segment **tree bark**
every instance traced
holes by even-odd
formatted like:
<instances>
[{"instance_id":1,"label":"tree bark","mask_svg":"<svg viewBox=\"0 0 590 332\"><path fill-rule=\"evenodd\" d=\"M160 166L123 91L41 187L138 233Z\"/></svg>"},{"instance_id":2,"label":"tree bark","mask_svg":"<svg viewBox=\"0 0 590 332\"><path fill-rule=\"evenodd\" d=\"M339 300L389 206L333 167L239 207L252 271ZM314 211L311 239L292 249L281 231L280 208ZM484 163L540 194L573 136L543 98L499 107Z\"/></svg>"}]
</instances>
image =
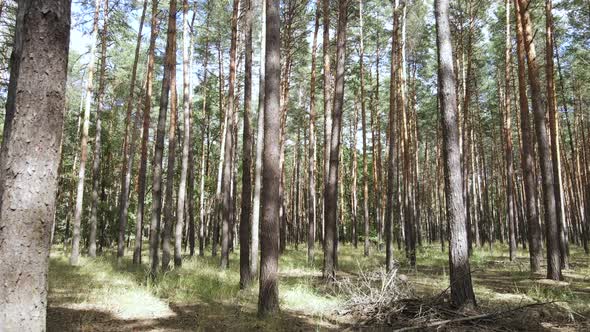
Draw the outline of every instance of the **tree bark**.
<instances>
[{"instance_id":1,"label":"tree bark","mask_svg":"<svg viewBox=\"0 0 590 332\"><path fill-rule=\"evenodd\" d=\"M279 199L280 171L280 147L277 140L280 134L280 35L279 0L266 0L266 42L265 75L264 120L263 183L264 190L262 194L261 251L258 310L258 315L263 317L275 314L279 311L278 285L279 225L279 208L281 203Z\"/></svg>"},{"instance_id":2,"label":"tree bark","mask_svg":"<svg viewBox=\"0 0 590 332\"><path fill-rule=\"evenodd\" d=\"M169 94L171 89L172 81L171 77L174 73L175 69L176 15L176 0L171 0L168 16L168 26L165 56L164 73L162 83L162 90L160 98L160 105L155 141L152 182L152 212L150 230L150 243L151 275L152 279L156 279L159 260L159 250L161 219L162 205L162 168L167 108L168 110Z\"/></svg>"},{"instance_id":3,"label":"tree bark","mask_svg":"<svg viewBox=\"0 0 590 332\"><path fill-rule=\"evenodd\" d=\"M260 4L262 13L261 18L260 47L259 87L258 106L257 134L256 143L256 152L255 171L254 190L251 234L250 245L250 270L252 275L256 276L258 271L259 243L259 233L261 202L262 174L262 158L264 139L264 124L265 68L265 57L266 35L265 27L266 23L266 9L265 0L260 0Z\"/></svg>"},{"instance_id":4,"label":"tree bark","mask_svg":"<svg viewBox=\"0 0 590 332\"><path fill-rule=\"evenodd\" d=\"M170 70L170 115L168 137L168 150L166 174L166 182L164 206L164 226L162 238L162 269L165 271L169 269L169 264L171 257L170 239L172 234L174 219L174 183L176 172L176 166L177 130L180 131L178 127L177 118L178 112L176 76L176 55L177 51L176 40L176 17L177 11L176 0L171 0L170 11L175 16L167 23L174 26L172 37L173 41L171 53L166 53L166 60L170 62L169 68L165 68Z\"/></svg>"},{"instance_id":5,"label":"tree bark","mask_svg":"<svg viewBox=\"0 0 590 332\"><path fill-rule=\"evenodd\" d=\"M2 145L0 155L0 257L4 267L0 271L0 327L10 331L26 330L43 332L46 328L47 280L51 229L54 222L58 184L58 170L60 161L66 94L66 82L70 29L70 1L24 0L18 2L13 50L10 60L10 73Z\"/></svg>"},{"instance_id":6,"label":"tree bark","mask_svg":"<svg viewBox=\"0 0 590 332\"><path fill-rule=\"evenodd\" d=\"M532 98L532 106L539 153L539 162L541 171L543 194L543 204L545 220L547 248L547 279L561 280L561 270L559 240L559 231L556 210L553 169L553 162L551 158L550 143L546 129L545 112L541 104L541 88L539 78L539 70L536 61L536 52L533 37L533 32L532 23L528 8L529 0L519 0L524 36L524 41L528 64L529 83L531 88Z\"/></svg>"},{"instance_id":7,"label":"tree bark","mask_svg":"<svg viewBox=\"0 0 590 332\"><path fill-rule=\"evenodd\" d=\"M457 105L451 36L449 20L449 0L436 0L435 5L436 28L437 34L439 96L441 108L441 117L443 133L443 143L445 178L446 210L450 233L449 242L449 257L451 300L454 305L460 307L476 305L471 278L471 273L469 263L465 214L465 207L462 192L462 177L460 165L459 135L457 113Z\"/></svg>"},{"instance_id":8,"label":"tree bark","mask_svg":"<svg viewBox=\"0 0 590 332\"><path fill-rule=\"evenodd\" d=\"M184 219L185 205L187 182L186 184L189 160L189 152L191 141L191 101L189 95L191 75L189 71L190 56L189 49L189 42L190 36L188 18L188 0L183 0L183 48L182 52L183 58L183 132L182 155L181 173L178 192L175 232L174 253L174 266L179 268L182 264L182 237L184 225ZM188 200L192 200L191 196Z\"/></svg>"},{"instance_id":9,"label":"tree bark","mask_svg":"<svg viewBox=\"0 0 590 332\"><path fill-rule=\"evenodd\" d=\"M254 279L250 266L250 261L251 256L250 252L251 226L251 215L252 205L251 198L252 194L251 175L252 140L250 126L250 119L252 88L252 19L253 14L252 0L246 0L245 35L245 67L244 90L243 138L242 177L242 190L241 203L240 226L240 288L244 289L249 287Z\"/></svg>"},{"instance_id":10,"label":"tree bark","mask_svg":"<svg viewBox=\"0 0 590 332\"><path fill-rule=\"evenodd\" d=\"M340 145L342 121L342 115L344 100L345 67L346 47L346 30L348 17L347 13L349 0L339 0L339 12L337 38L336 76L333 105L332 124L330 142L329 175L327 183L327 187L325 205L325 218L324 261L323 278L331 281L335 279L336 259L337 252L336 247L338 234L337 223L338 199L338 174Z\"/></svg>"},{"instance_id":11,"label":"tree bark","mask_svg":"<svg viewBox=\"0 0 590 332\"><path fill-rule=\"evenodd\" d=\"M523 172L526 214L527 224L531 272L535 273L539 271L541 267L542 256L541 249L541 230L538 221L536 182L537 182L534 172L535 166L534 145L530 125L526 83L526 59L520 5L518 0L514 0L516 21L517 43L519 95L520 119L522 149L521 164Z\"/></svg>"},{"instance_id":12,"label":"tree bark","mask_svg":"<svg viewBox=\"0 0 590 332\"><path fill-rule=\"evenodd\" d=\"M561 165L559 123L554 78L554 64L553 25L552 4L551 0L545 0L546 30L545 36L546 40L545 56L546 54L545 68L547 105L549 117L549 123L551 147L551 157L553 161L553 172L556 212L557 226L559 234L560 264L562 269L569 269L567 230L567 226L565 218L565 209L563 193L564 191L561 174Z\"/></svg>"}]
</instances>

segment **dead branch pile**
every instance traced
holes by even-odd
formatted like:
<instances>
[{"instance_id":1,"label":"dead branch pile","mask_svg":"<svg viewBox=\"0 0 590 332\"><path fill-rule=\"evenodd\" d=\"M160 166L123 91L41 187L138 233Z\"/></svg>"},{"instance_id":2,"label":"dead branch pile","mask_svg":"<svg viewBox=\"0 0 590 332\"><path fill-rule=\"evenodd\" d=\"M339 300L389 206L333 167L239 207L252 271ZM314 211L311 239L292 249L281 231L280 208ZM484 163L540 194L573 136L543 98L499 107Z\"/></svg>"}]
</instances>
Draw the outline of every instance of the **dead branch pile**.
<instances>
[{"instance_id":1,"label":"dead branch pile","mask_svg":"<svg viewBox=\"0 0 590 332\"><path fill-rule=\"evenodd\" d=\"M358 324L366 326L388 326L396 331L437 330L443 327L450 327L469 330L502 331L513 330L515 326L509 326L506 320L503 325L498 323L500 317L507 318L524 309L549 303L533 303L505 310L488 313L483 313L472 310L457 310L450 305L448 289L435 296L429 297L417 297L404 275L400 275L397 269L387 272L380 270L373 272L365 272L360 269L359 276L344 278L337 281L338 289L346 300L339 314L351 316ZM518 324L522 324L521 320Z\"/></svg>"}]
</instances>

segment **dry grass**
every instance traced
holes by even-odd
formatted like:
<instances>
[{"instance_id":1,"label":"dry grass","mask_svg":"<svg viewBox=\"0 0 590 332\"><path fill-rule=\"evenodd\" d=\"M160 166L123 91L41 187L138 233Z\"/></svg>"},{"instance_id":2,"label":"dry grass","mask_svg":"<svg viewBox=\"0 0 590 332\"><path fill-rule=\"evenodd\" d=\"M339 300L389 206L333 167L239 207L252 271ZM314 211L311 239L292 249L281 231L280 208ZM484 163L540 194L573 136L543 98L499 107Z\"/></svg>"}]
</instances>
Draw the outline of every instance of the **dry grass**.
<instances>
[{"instance_id":1,"label":"dry grass","mask_svg":"<svg viewBox=\"0 0 590 332\"><path fill-rule=\"evenodd\" d=\"M289 248L280 260L280 287L281 313L275 318L261 321L256 317L257 297L257 284L246 290L239 290L238 252L231 254L230 269L223 271L218 269L219 257L185 257L183 267L163 274L153 283L147 276L147 256L144 265L134 266L128 257L119 265L110 252L94 260L83 257L79 267L71 267L67 262L67 254L57 248L52 251L49 278L49 315L48 330L53 331L133 331L266 330L270 331L335 330L356 326L362 320L339 314L350 305L351 290L368 290L368 284L388 285L386 274L375 274L366 271L378 271L384 260L383 254L373 250L370 257L363 257L363 249L342 245L339 249L339 284L347 283L348 291L324 283L321 279L321 252L316 253L315 264L307 264L306 250ZM491 312L529 303L559 301L553 306L521 314L521 319L559 327L569 326L584 327L590 312L590 271L588 258L576 248L572 248L572 269L565 273L567 285L546 284L538 281L542 276L528 274L526 252L519 252L517 262L509 262L506 247L496 246L491 250L475 250L471 260L476 294L481 310ZM438 294L448 286L448 257L437 244L419 249L416 269L409 269L402 252L394 251L399 262L398 278L392 280L399 286L399 275L405 275L417 298L426 299ZM394 321L406 318L391 316ZM392 299L387 298L379 300L384 303ZM407 302L406 307L415 305Z\"/></svg>"}]
</instances>

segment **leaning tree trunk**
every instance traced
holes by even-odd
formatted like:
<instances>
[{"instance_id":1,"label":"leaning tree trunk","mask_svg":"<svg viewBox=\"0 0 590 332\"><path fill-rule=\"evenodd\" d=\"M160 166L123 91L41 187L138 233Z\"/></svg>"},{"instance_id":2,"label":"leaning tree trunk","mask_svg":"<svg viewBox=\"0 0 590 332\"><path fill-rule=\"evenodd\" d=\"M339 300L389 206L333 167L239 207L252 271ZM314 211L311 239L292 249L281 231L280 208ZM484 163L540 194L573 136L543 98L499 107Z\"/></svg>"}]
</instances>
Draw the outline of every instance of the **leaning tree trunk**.
<instances>
[{"instance_id":1,"label":"leaning tree trunk","mask_svg":"<svg viewBox=\"0 0 590 332\"><path fill-rule=\"evenodd\" d=\"M176 64L175 59L176 25L176 0L171 0L168 18L168 27L163 80L162 81L162 90L160 98L160 107L155 142L152 183L152 213L150 229L150 242L151 274L152 279L156 279L159 260L159 249L161 220L162 204L162 168L163 156L167 110L169 99L169 93L171 89L171 77L174 73Z\"/></svg>"},{"instance_id":2,"label":"leaning tree trunk","mask_svg":"<svg viewBox=\"0 0 590 332\"><path fill-rule=\"evenodd\" d=\"M14 42L11 61L2 146L0 157L0 259L4 263L0 273L0 328L9 331L42 331L46 330L47 279L50 245L50 235L55 215L59 168L66 96L66 82L70 27L70 0L23 0L18 3Z\"/></svg>"},{"instance_id":3,"label":"leaning tree trunk","mask_svg":"<svg viewBox=\"0 0 590 332\"><path fill-rule=\"evenodd\" d=\"M280 171L280 146L277 138L280 134L280 38L280 29L279 0L266 0L266 43L265 76L264 119L263 180L262 178L264 190L262 194L261 243L260 273L259 284L258 316L267 316L275 314L279 311L278 283L279 229L279 208L281 203L279 199Z\"/></svg>"},{"instance_id":4,"label":"leaning tree trunk","mask_svg":"<svg viewBox=\"0 0 590 332\"><path fill-rule=\"evenodd\" d=\"M523 27L525 48L527 55L529 80L532 96L532 106L539 153L539 162L541 170L543 193L543 204L546 230L547 250L547 279L560 280L562 276L561 271L559 240L559 231L556 210L553 169L553 162L551 158L550 144L546 129L545 112L541 103L541 87L539 77L539 70L536 61L536 52L533 37L533 30L532 23L528 8L529 0L519 0L519 4L521 9L521 18Z\"/></svg>"},{"instance_id":5,"label":"leaning tree trunk","mask_svg":"<svg viewBox=\"0 0 590 332\"><path fill-rule=\"evenodd\" d=\"M149 138L150 118L153 88L153 83L155 56L155 47L158 31L157 27L158 1L152 0L151 19L151 29L148 53L148 59L146 77L146 88L143 105L143 121L142 134L141 155L138 178L138 195L136 219L136 232L135 245L133 259L134 264L141 264L142 250L142 241L144 214L147 169L148 147Z\"/></svg>"},{"instance_id":6,"label":"leaning tree trunk","mask_svg":"<svg viewBox=\"0 0 590 332\"><path fill-rule=\"evenodd\" d=\"M468 253L465 207L462 192L462 177L460 165L459 135L457 113L457 105L451 36L449 20L449 0L436 0L435 5L435 11L437 35L439 96L441 108L441 116L443 135L443 143L445 178L446 209L450 234L449 239L449 257L451 300L453 304L459 307L476 305L475 297L472 284Z\"/></svg>"},{"instance_id":7,"label":"leaning tree trunk","mask_svg":"<svg viewBox=\"0 0 590 332\"><path fill-rule=\"evenodd\" d=\"M90 229L88 243L88 253L90 257L96 257L96 237L98 217L99 191L101 147L101 136L102 132L101 121L105 84L106 61L108 22L109 4L108 0L104 1L104 17L103 28L101 34L101 62L99 78L99 84L96 104L97 104L95 131L95 143L93 156L92 175L93 179L92 186L92 198L90 222Z\"/></svg>"},{"instance_id":8,"label":"leaning tree trunk","mask_svg":"<svg viewBox=\"0 0 590 332\"><path fill-rule=\"evenodd\" d=\"M83 210L84 183L87 158L88 142L88 136L90 116L90 112L93 96L94 84L93 86L96 56L96 44L98 33L98 28L99 14L102 2L101 0L95 0L94 21L90 44L90 61L87 70L87 79L85 91L85 101L83 121L80 154L80 162L78 174L78 178L76 198L76 202L73 224L72 249L70 260L70 265L78 265L79 261L80 247L80 228Z\"/></svg>"},{"instance_id":9,"label":"leaning tree trunk","mask_svg":"<svg viewBox=\"0 0 590 332\"><path fill-rule=\"evenodd\" d=\"M348 0L339 0L339 11L337 41L336 76L333 107L331 136L330 141L329 176L327 182L327 188L325 206L325 214L326 226L324 244L324 262L323 277L328 280L334 280L335 276L336 260L337 251L336 248L338 232L337 227L338 195L338 178L339 156L342 121L342 113L344 101L344 95L346 44L346 35Z\"/></svg>"}]
</instances>

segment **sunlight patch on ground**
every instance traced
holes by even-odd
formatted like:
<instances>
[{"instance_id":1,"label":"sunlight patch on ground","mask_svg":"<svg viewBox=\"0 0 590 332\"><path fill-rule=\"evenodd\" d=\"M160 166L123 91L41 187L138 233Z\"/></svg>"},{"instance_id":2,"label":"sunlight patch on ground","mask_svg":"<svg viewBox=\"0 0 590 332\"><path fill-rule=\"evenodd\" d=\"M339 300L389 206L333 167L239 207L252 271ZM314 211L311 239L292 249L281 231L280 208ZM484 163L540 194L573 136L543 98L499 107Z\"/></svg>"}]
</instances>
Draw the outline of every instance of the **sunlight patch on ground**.
<instances>
[{"instance_id":1,"label":"sunlight patch on ground","mask_svg":"<svg viewBox=\"0 0 590 332\"><path fill-rule=\"evenodd\" d=\"M115 292L106 300L104 304L115 317L128 320L131 319L159 319L172 317L176 315L164 301L155 297L147 291L142 289L131 289L129 290L123 290Z\"/></svg>"}]
</instances>

